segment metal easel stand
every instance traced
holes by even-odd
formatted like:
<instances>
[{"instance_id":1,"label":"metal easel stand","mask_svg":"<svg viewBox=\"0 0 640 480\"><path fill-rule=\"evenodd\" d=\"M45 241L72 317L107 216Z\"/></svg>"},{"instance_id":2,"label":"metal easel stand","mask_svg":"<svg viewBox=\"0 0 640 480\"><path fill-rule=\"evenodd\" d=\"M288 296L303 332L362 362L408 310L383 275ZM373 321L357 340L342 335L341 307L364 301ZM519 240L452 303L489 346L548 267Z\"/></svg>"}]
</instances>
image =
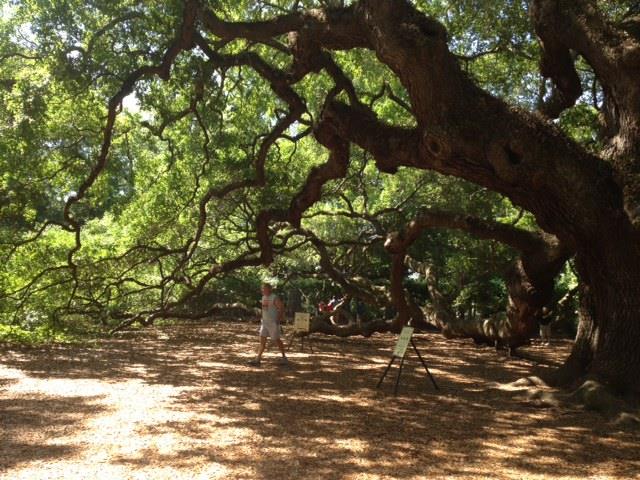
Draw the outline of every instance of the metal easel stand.
<instances>
[{"instance_id":1,"label":"metal easel stand","mask_svg":"<svg viewBox=\"0 0 640 480\"><path fill-rule=\"evenodd\" d=\"M307 343L310 349L311 353L314 353L313 348L313 341L310 334L304 335L297 335L297 333L303 333L301 332L293 332L293 333L286 350L288 352L292 346L297 336L300 340L300 351L304 353L305 337L307 337Z\"/></svg>"},{"instance_id":2,"label":"metal easel stand","mask_svg":"<svg viewBox=\"0 0 640 480\"><path fill-rule=\"evenodd\" d=\"M396 358L400 358L400 363L399 368L394 387L394 395L397 395L398 388L403 366L406 354L401 357L397 357L396 355L392 355L391 359L386 368L384 372L376 386L376 388L380 388L384 379ZM410 341L413 348L421 362L425 370L435 389L440 390L436 383L435 380L429 370L425 361L417 348L417 347L412 337Z\"/></svg>"}]
</instances>

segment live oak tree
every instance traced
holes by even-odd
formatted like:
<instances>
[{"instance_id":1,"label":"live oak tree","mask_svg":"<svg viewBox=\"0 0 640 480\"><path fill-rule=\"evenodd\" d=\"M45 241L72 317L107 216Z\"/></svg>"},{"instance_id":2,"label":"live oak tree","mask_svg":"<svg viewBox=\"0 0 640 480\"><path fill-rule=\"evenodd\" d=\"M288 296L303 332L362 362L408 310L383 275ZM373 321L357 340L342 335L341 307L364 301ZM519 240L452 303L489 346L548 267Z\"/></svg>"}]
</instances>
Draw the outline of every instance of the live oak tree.
<instances>
[{"instance_id":1,"label":"live oak tree","mask_svg":"<svg viewBox=\"0 0 640 480\"><path fill-rule=\"evenodd\" d=\"M189 315L181 307L220 275L248 266L266 265L310 240L300 233L306 212L321 199L323 185L349 175L355 152L370 157L379 171L394 175L402 167L456 176L500 194L535 217L538 225L574 257L581 284L581 318L575 346L561 374L568 381L591 375L620 390L640 392L640 246L637 239L640 210L640 43L637 4L619 1L615 6L593 0L533 0L529 2L451 2L455 6L492 10L499 26L494 43L464 53L464 23L450 22L451 35L437 17L445 7L442 1L364 0L349 2L185 2L32 2L2 7L14 17L2 26L2 96L6 100L3 189L13 195L2 214L18 237L6 249L12 273L3 273L9 294L20 306L44 290L58 292L65 300L58 308L100 314L117 298L118 308L107 312L111 317L144 322L167 316ZM526 100L517 106L470 63L492 54L539 60L543 81L537 84L537 102ZM584 113L583 89L588 84L602 129L586 146L560 129L554 119ZM527 9L530 29L517 14L512 36L502 18ZM378 96L371 94L369 69L385 80ZM116 236L106 253L99 251L107 233ZM29 278L28 269L39 262L49 266ZM134 97L139 113L122 114ZM149 226L140 213L162 219ZM119 229L104 229L107 221L118 223ZM151 280L150 264L162 280ZM46 251L34 246L47 239ZM83 263L93 254L90 270Z\"/></svg>"}]
</instances>

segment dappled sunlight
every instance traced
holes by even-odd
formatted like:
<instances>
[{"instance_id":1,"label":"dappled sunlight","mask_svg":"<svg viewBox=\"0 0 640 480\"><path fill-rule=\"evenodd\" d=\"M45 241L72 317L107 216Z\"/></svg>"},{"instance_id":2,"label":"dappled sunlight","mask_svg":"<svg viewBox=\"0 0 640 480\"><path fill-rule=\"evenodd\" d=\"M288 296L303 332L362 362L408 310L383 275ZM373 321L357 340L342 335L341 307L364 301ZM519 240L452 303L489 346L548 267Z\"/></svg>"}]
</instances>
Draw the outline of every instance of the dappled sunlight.
<instances>
[{"instance_id":1,"label":"dappled sunlight","mask_svg":"<svg viewBox=\"0 0 640 480\"><path fill-rule=\"evenodd\" d=\"M245 364L256 348L255 324L214 322L206 324L191 324L129 333L88 346L48 346L37 348L3 348L0 377L3 441L0 447L1 468L13 479L64 478L259 478L335 478L348 479L403 478L580 478L601 477L627 479L640 469L640 457L633 434L613 431L602 416L579 409L536 409L518 397L517 392L497 388L524 376L542 373L549 365L518 358L509 359L489 348L480 348L467 341L448 341L437 335L419 335L416 341L441 390L435 391L415 354L409 350L402 373L398 397L392 395L398 364L392 368L380 389L374 388L387 363L395 341L392 335L344 339L318 336L312 353L291 348L289 367L278 366L276 348L270 347L259 369ZM568 344L559 344L554 355L566 355Z\"/></svg>"}]
</instances>

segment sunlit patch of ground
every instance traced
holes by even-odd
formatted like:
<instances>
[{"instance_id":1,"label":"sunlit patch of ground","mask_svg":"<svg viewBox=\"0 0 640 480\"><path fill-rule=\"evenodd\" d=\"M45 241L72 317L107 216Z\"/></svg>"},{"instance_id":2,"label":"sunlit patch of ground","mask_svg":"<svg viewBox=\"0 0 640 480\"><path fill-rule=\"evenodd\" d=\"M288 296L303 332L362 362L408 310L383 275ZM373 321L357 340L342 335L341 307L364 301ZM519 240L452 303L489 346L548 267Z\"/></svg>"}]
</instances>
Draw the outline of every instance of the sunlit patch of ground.
<instances>
[{"instance_id":1,"label":"sunlit patch of ground","mask_svg":"<svg viewBox=\"0 0 640 480\"><path fill-rule=\"evenodd\" d=\"M409 351L402 375L398 397L391 395L397 367L392 368L380 391L374 388L393 350L394 336L345 339L318 336L313 354L292 349L290 367L277 366L273 350L267 353L261 368L246 366L256 345L256 326L251 324L215 322L153 329L101 342L93 347L59 346L24 348L0 346L0 477L10 479L254 479L435 479L442 478L543 479L640 478L640 450L637 433L615 430L601 415L578 408L535 408L515 393L496 387L527 375L538 374L567 355L569 342L559 341L550 347L532 346L527 349L533 360L509 359L491 349L476 347L469 341L447 340L438 335L419 335L417 341L441 390L436 392L428 382L417 358Z\"/></svg>"}]
</instances>

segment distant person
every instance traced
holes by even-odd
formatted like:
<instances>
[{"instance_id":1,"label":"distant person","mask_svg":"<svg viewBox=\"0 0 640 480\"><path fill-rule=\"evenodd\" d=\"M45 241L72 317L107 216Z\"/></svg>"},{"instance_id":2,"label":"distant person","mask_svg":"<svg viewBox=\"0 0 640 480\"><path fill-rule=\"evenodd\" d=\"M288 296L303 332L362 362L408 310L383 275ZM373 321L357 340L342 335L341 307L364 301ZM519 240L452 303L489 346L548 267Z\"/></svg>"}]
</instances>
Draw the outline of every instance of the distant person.
<instances>
[{"instance_id":1,"label":"distant person","mask_svg":"<svg viewBox=\"0 0 640 480\"><path fill-rule=\"evenodd\" d=\"M340 313L336 310L340 302L335 295L334 295L329 302L328 306L331 313L336 312L336 313L329 316L329 319L331 323L335 325Z\"/></svg>"},{"instance_id":2,"label":"distant person","mask_svg":"<svg viewBox=\"0 0 640 480\"><path fill-rule=\"evenodd\" d=\"M272 286L268 283L263 283L261 289L262 293L261 308L261 324L259 332L260 342L256 357L249 362L250 365L259 366L261 362L262 355L265 349L267 340L270 337L277 345L282 355L279 363L285 365L289 363L285 353L284 345L281 339L281 331L280 324L284 319L284 314L285 310L282 302L273 292Z\"/></svg>"},{"instance_id":3,"label":"distant person","mask_svg":"<svg viewBox=\"0 0 640 480\"><path fill-rule=\"evenodd\" d=\"M328 303L327 308L328 306L328 311L332 311L334 310L337 303L337 298L334 296L333 296Z\"/></svg>"},{"instance_id":4,"label":"distant person","mask_svg":"<svg viewBox=\"0 0 640 480\"><path fill-rule=\"evenodd\" d=\"M365 306L363 302L359 299L356 299L355 305L356 319L356 324L359 325L361 324L364 318L365 312Z\"/></svg>"},{"instance_id":5,"label":"distant person","mask_svg":"<svg viewBox=\"0 0 640 480\"><path fill-rule=\"evenodd\" d=\"M326 311L327 306L326 305L324 301L320 301L318 305L318 310L319 314L321 314Z\"/></svg>"},{"instance_id":6,"label":"distant person","mask_svg":"<svg viewBox=\"0 0 640 480\"><path fill-rule=\"evenodd\" d=\"M552 312L546 307L543 307L541 317L539 321L540 329L540 337L543 345L550 345L551 337L551 325L553 318Z\"/></svg>"}]
</instances>

